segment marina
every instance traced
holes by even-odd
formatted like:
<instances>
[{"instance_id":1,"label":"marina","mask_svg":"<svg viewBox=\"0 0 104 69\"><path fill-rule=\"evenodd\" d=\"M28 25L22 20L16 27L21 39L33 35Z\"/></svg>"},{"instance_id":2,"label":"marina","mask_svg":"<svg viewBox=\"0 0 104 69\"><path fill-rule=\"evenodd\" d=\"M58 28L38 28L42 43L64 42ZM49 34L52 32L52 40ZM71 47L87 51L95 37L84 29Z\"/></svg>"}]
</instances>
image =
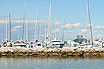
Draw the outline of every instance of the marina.
<instances>
[{"instance_id":1,"label":"marina","mask_svg":"<svg viewBox=\"0 0 104 69\"><path fill-rule=\"evenodd\" d=\"M0 3L0 69L104 69L104 22L104 8L104 0L1 0Z\"/></svg>"},{"instance_id":2,"label":"marina","mask_svg":"<svg viewBox=\"0 0 104 69\"><path fill-rule=\"evenodd\" d=\"M51 20L52 8L53 10L52 5L50 2L49 11L49 17L47 21L46 22L46 17L44 22L43 20L44 26L44 36L43 34L44 39L43 40L41 35L42 30L41 23L39 21L39 10L37 7L36 21L33 23L35 23L34 28L35 29L34 36L33 40L29 39L29 32L32 33L29 30L29 20L27 19L26 12L26 0L24 0L24 14L22 26L18 26L14 28L17 29L22 27L22 33L21 31L22 36L20 40L19 36L20 36L18 31L17 30L18 36L18 40L12 40L13 37L12 22L13 19L11 17L10 12L8 18L6 25L5 34L5 39L1 42L0 47L0 55L3 56L20 56L18 55L23 56L36 56L34 55L41 56L39 55L46 56L104 56L104 40L103 38L96 40L94 40L94 35L93 30L94 32L91 20L90 8L88 0L86 0L87 12L86 17L87 15L86 25L86 29L89 31L86 31L86 35L88 36L84 37L83 36L82 34L78 34L76 39L70 40L65 40L65 31L66 21L64 17L63 27L62 25L61 29L62 27L61 38L59 41L57 38L60 35L57 35L55 17L54 15L53 22L51 21L52 19ZM76 27L76 24L73 24L73 26L75 25ZM51 33L51 29L53 30ZM17 38L17 33L16 36ZM90 38L89 36L90 34ZM52 24L53 23L53 26ZM78 24L79 26L79 23Z\"/></svg>"}]
</instances>

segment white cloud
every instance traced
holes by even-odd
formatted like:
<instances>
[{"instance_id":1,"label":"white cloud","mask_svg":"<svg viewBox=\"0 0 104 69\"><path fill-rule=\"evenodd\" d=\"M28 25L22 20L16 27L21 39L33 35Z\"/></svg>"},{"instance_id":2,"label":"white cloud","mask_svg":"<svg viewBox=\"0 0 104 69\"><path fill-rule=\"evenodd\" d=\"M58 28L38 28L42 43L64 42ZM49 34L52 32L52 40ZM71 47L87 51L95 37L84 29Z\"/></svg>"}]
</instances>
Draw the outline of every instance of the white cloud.
<instances>
[{"instance_id":1,"label":"white cloud","mask_svg":"<svg viewBox=\"0 0 104 69\"><path fill-rule=\"evenodd\" d=\"M55 25L59 25L63 23L61 22L57 21L56 20Z\"/></svg>"},{"instance_id":2,"label":"white cloud","mask_svg":"<svg viewBox=\"0 0 104 69\"><path fill-rule=\"evenodd\" d=\"M72 27L78 27L82 25L80 23L76 23L72 25L74 26Z\"/></svg>"},{"instance_id":3,"label":"white cloud","mask_svg":"<svg viewBox=\"0 0 104 69\"><path fill-rule=\"evenodd\" d=\"M88 32L88 29L81 29L80 32L84 33Z\"/></svg>"},{"instance_id":4,"label":"white cloud","mask_svg":"<svg viewBox=\"0 0 104 69\"><path fill-rule=\"evenodd\" d=\"M23 27L21 26L16 26L13 28L17 29Z\"/></svg>"},{"instance_id":5,"label":"white cloud","mask_svg":"<svg viewBox=\"0 0 104 69\"><path fill-rule=\"evenodd\" d=\"M104 26L96 26L95 29L104 29Z\"/></svg>"},{"instance_id":6,"label":"white cloud","mask_svg":"<svg viewBox=\"0 0 104 69\"><path fill-rule=\"evenodd\" d=\"M72 24L65 24L65 28L72 28Z\"/></svg>"},{"instance_id":7,"label":"white cloud","mask_svg":"<svg viewBox=\"0 0 104 69\"><path fill-rule=\"evenodd\" d=\"M17 29L12 29L12 33L13 32L17 31Z\"/></svg>"},{"instance_id":8,"label":"white cloud","mask_svg":"<svg viewBox=\"0 0 104 69\"><path fill-rule=\"evenodd\" d=\"M81 25L79 22L78 23L70 24L65 24L65 28L74 28L82 26ZM64 27L63 25L62 27Z\"/></svg>"},{"instance_id":9,"label":"white cloud","mask_svg":"<svg viewBox=\"0 0 104 69\"><path fill-rule=\"evenodd\" d=\"M65 30L64 33L72 33L74 31L70 30Z\"/></svg>"},{"instance_id":10,"label":"white cloud","mask_svg":"<svg viewBox=\"0 0 104 69\"><path fill-rule=\"evenodd\" d=\"M97 35L94 37L99 38L103 38L104 36L104 35Z\"/></svg>"},{"instance_id":11,"label":"white cloud","mask_svg":"<svg viewBox=\"0 0 104 69\"><path fill-rule=\"evenodd\" d=\"M36 23L37 21L37 20L33 19L35 20L31 19L29 19L25 20L26 24L27 23L29 22L30 23ZM24 21L24 20L12 20L11 18L11 23L23 23ZM9 23L9 20L7 20L3 19L5 20L0 20L0 23ZM46 21L44 20L39 20L38 19L38 23L44 23ZM46 22L48 22L47 20Z\"/></svg>"},{"instance_id":12,"label":"white cloud","mask_svg":"<svg viewBox=\"0 0 104 69\"><path fill-rule=\"evenodd\" d=\"M54 29L56 30L52 30L51 33L58 32L60 30L58 29Z\"/></svg>"},{"instance_id":13,"label":"white cloud","mask_svg":"<svg viewBox=\"0 0 104 69\"><path fill-rule=\"evenodd\" d=\"M16 30L22 27L23 26L15 26L12 30L13 32L18 31Z\"/></svg>"}]
</instances>

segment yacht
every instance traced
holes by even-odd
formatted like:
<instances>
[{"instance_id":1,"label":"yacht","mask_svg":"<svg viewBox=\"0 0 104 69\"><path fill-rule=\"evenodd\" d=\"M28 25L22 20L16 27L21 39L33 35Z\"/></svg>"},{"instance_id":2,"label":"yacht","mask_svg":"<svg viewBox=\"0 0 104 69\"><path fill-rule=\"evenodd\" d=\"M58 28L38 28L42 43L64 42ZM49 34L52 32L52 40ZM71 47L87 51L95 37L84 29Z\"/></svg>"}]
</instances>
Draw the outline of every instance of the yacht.
<instances>
[{"instance_id":1,"label":"yacht","mask_svg":"<svg viewBox=\"0 0 104 69\"><path fill-rule=\"evenodd\" d=\"M13 46L16 47L25 47L26 49L27 45L24 41L20 41L18 40L14 42Z\"/></svg>"},{"instance_id":2,"label":"yacht","mask_svg":"<svg viewBox=\"0 0 104 69\"><path fill-rule=\"evenodd\" d=\"M40 41L36 40L37 41L31 41L29 47L30 48L36 48L36 49L40 48L44 48L45 45L43 45L45 44Z\"/></svg>"},{"instance_id":3,"label":"yacht","mask_svg":"<svg viewBox=\"0 0 104 69\"><path fill-rule=\"evenodd\" d=\"M47 48L63 48L64 44L62 41L54 39L54 40L51 41L47 46Z\"/></svg>"}]
</instances>

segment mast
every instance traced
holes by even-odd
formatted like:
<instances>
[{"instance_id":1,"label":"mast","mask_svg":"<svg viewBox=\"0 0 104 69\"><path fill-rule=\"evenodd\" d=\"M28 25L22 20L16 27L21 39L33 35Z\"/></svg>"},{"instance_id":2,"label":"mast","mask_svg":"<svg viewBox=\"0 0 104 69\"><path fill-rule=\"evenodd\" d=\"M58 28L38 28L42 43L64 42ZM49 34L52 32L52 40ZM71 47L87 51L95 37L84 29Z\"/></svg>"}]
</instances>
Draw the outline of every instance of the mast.
<instances>
[{"instance_id":1,"label":"mast","mask_svg":"<svg viewBox=\"0 0 104 69\"><path fill-rule=\"evenodd\" d=\"M23 34L22 38L25 42L25 26L26 14L26 0L24 0L24 16L23 27Z\"/></svg>"},{"instance_id":2,"label":"mast","mask_svg":"<svg viewBox=\"0 0 104 69\"><path fill-rule=\"evenodd\" d=\"M19 39L19 30L17 30L18 36L18 41Z\"/></svg>"},{"instance_id":3,"label":"mast","mask_svg":"<svg viewBox=\"0 0 104 69\"><path fill-rule=\"evenodd\" d=\"M64 41L64 37L65 25L65 17L64 19L64 25L63 30L62 41Z\"/></svg>"},{"instance_id":4,"label":"mast","mask_svg":"<svg viewBox=\"0 0 104 69\"><path fill-rule=\"evenodd\" d=\"M50 39L50 29L51 17L51 4L50 2L49 14L49 18L48 29L48 34L47 37L49 41Z\"/></svg>"},{"instance_id":5,"label":"mast","mask_svg":"<svg viewBox=\"0 0 104 69\"><path fill-rule=\"evenodd\" d=\"M86 35L87 39L86 37L87 41L88 44L89 34L88 26L89 28L88 21L88 0L86 0L87 5L86 3L87 7L87 11L86 22L86 28L87 30Z\"/></svg>"},{"instance_id":6,"label":"mast","mask_svg":"<svg viewBox=\"0 0 104 69\"><path fill-rule=\"evenodd\" d=\"M41 40L42 36L42 29L41 28L42 26L40 22L40 29L39 40Z\"/></svg>"},{"instance_id":7,"label":"mast","mask_svg":"<svg viewBox=\"0 0 104 69\"><path fill-rule=\"evenodd\" d=\"M29 30L30 27L29 27L29 24L28 24L28 41L30 41L30 31ZM29 23L29 22L28 22Z\"/></svg>"},{"instance_id":8,"label":"mast","mask_svg":"<svg viewBox=\"0 0 104 69\"><path fill-rule=\"evenodd\" d=\"M37 7L37 13L35 26L35 38L36 40L40 37L36 34L38 34L38 18L39 12Z\"/></svg>"},{"instance_id":9,"label":"mast","mask_svg":"<svg viewBox=\"0 0 104 69\"><path fill-rule=\"evenodd\" d=\"M28 41L28 21L26 22L26 41ZM27 19L28 20L28 19Z\"/></svg>"},{"instance_id":10,"label":"mast","mask_svg":"<svg viewBox=\"0 0 104 69\"><path fill-rule=\"evenodd\" d=\"M93 35L92 26L90 14L89 5L88 0L87 0L88 12L88 17L89 15L88 19L89 17L90 27L90 31L92 42L92 47L93 45Z\"/></svg>"},{"instance_id":11,"label":"mast","mask_svg":"<svg viewBox=\"0 0 104 69\"><path fill-rule=\"evenodd\" d=\"M11 23L10 12L9 15L9 25L8 29L9 27L8 32L8 39L11 43Z\"/></svg>"},{"instance_id":12,"label":"mast","mask_svg":"<svg viewBox=\"0 0 104 69\"><path fill-rule=\"evenodd\" d=\"M92 30L93 36L93 42L95 40L94 31L95 27L94 29L94 20L93 23L92 29L93 31Z\"/></svg>"},{"instance_id":13,"label":"mast","mask_svg":"<svg viewBox=\"0 0 104 69\"><path fill-rule=\"evenodd\" d=\"M8 36L7 32L8 34L7 29L7 25L8 19L6 17L6 33L5 31L6 35L5 38L6 36L6 40L9 40L7 39L8 37Z\"/></svg>"},{"instance_id":14,"label":"mast","mask_svg":"<svg viewBox=\"0 0 104 69\"><path fill-rule=\"evenodd\" d=\"M46 40L46 35L47 33L46 30L47 32L46 27L46 17L45 20L45 42Z\"/></svg>"},{"instance_id":15,"label":"mast","mask_svg":"<svg viewBox=\"0 0 104 69\"><path fill-rule=\"evenodd\" d=\"M55 25L55 15L54 18L54 22L53 20L54 30L54 40L56 40L56 36Z\"/></svg>"},{"instance_id":16,"label":"mast","mask_svg":"<svg viewBox=\"0 0 104 69\"><path fill-rule=\"evenodd\" d=\"M26 30L24 30L24 33L25 33L24 35L26 36L26 41L28 41L28 19L26 18L26 0L24 0L24 24L26 24L26 28L25 28ZM26 34L26 35L25 34ZM25 38L25 37L24 38Z\"/></svg>"}]
</instances>

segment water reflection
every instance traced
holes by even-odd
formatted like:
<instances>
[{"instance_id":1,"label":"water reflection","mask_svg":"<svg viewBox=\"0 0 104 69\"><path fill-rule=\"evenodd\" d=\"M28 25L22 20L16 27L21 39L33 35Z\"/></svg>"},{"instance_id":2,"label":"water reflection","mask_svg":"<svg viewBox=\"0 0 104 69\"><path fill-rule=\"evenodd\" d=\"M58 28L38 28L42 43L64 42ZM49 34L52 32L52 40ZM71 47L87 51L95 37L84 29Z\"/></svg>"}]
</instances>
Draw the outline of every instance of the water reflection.
<instances>
[{"instance_id":1,"label":"water reflection","mask_svg":"<svg viewBox=\"0 0 104 69\"><path fill-rule=\"evenodd\" d=\"M88 56L84 57L76 56L67 56L69 57L64 56L66 57L62 56L63 57L55 56L0 56L0 59L22 59L20 60L24 59L22 60L27 59L39 59L37 60L44 59L52 59L56 60L54 59L58 60L62 59L66 60L64 59L73 60L85 59L88 60L86 59L91 60L95 60L93 59L97 60L95 59L101 59L99 60L104 59L104 57L93 56L89 57Z\"/></svg>"},{"instance_id":2,"label":"water reflection","mask_svg":"<svg viewBox=\"0 0 104 69\"><path fill-rule=\"evenodd\" d=\"M12 56L1 56L0 59L0 69L102 69L103 67L104 61L104 57L83 57L73 56L65 57L51 56L52 57L39 56L35 57L37 56L14 56L16 57Z\"/></svg>"}]
</instances>

